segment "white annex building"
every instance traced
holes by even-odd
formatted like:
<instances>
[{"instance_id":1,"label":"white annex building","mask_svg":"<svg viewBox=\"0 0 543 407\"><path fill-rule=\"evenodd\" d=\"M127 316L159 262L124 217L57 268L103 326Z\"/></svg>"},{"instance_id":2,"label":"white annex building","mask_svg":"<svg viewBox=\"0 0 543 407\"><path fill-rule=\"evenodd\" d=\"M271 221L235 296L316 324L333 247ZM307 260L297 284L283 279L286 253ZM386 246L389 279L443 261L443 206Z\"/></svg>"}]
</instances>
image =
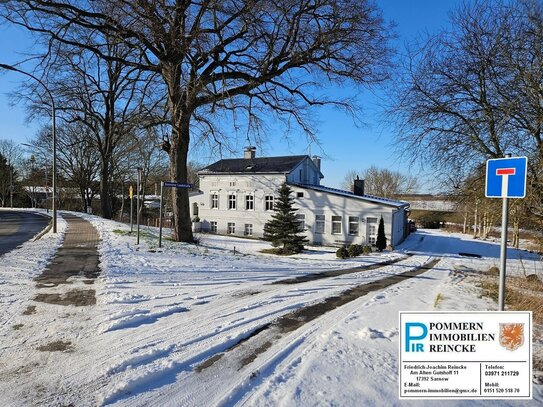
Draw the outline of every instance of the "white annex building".
<instances>
[{"instance_id":1,"label":"white annex building","mask_svg":"<svg viewBox=\"0 0 543 407\"><path fill-rule=\"evenodd\" d=\"M200 193L191 194L191 215L200 217L202 231L214 233L256 237L262 237L264 226L273 213L274 201L281 183L287 182L293 191L294 207L298 209L297 216L311 244L334 245L362 244L373 245L376 241L379 218L383 216L388 244L395 246L403 240L407 233L407 217L408 203L364 194L364 180L355 180L353 192L340 190L319 185L324 177L320 170L320 158L307 156L255 157L256 147L246 147L242 159L222 159L199 171Z\"/></svg>"}]
</instances>

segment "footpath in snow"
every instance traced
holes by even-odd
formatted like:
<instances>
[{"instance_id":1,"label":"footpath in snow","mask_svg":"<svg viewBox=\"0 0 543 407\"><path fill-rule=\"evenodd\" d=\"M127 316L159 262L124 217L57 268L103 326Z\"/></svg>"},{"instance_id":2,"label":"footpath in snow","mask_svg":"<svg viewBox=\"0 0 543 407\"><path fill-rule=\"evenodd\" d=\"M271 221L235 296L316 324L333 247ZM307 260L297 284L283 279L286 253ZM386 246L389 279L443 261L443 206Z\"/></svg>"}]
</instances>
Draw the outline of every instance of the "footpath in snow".
<instances>
[{"instance_id":1,"label":"footpath in snow","mask_svg":"<svg viewBox=\"0 0 543 407\"><path fill-rule=\"evenodd\" d=\"M128 406L295 405L305 406L326 405L406 405L398 401L398 310L494 310L496 306L489 298L480 298L479 289L467 280L465 270L485 271L499 263L499 246L494 243L475 241L466 236L435 231L418 231L395 251L347 260L335 259L335 249L313 248L299 256L279 257L258 253L269 244L261 241L201 234L198 246L165 241L163 250L157 248L156 230L144 228L139 247L126 225L83 214L100 233L101 273L94 284L97 305L81 306L36 303L34 278L42 272L63 237L49 234L2 257L0 265L0 312L2 316L0 356L0 405L72 405L83 406L110 405ZM527 268L543 277L541 260L522 251L511 251L510 272L520 273ZM322 315L303 316L306 309L319 310L320 304L365 285L374 289L338 306L321 309ZM318 272L347 269L364 266L362 270L284 285L284 281ZM534 401L515 403L507 401L492 402L499 405L539 405L543 399L541 385L534 385ZM416 270L438 260L437 264L415 276ZM486 402L457 402L445 404L482 405ZM481 258L459 256L460 252L479 254ZM34 306L33 313L24 313L28 306ZM66 225L61 221L59 231L64 232ZM432 405L436 402L421 402L413 404ZM391 286L378 285L391 280ZM66 344L57 349L52 344Z\"/></svg>"}]
</instances>

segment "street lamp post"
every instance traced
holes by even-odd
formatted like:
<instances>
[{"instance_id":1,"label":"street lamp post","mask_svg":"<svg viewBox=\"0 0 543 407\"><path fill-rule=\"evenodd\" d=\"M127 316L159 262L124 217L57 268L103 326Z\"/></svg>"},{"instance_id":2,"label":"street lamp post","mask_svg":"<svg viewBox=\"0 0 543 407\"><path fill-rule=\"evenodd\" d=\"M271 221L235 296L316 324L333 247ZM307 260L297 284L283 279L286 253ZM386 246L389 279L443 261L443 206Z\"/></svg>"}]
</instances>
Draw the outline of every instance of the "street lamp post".
<instances>
[{"instance_id":1,"label":"street lamp post","mask_svg":"<svg viewBox=\"0 0 543 407\"><path fill-rule=\"evenodd\" d=\"M52 109L51 113L52 117L52 140L53 144L52 149L53 149L52 178L52 190L53 194L52 201L53 223L52 227L53 233L57 233L57 221L56 198L56 180L57 176L56 165L56 111L54 99L52 94L48 88L40 79L33 75L27 72L21 70L10 65L4 64L0 64L0 68L3 69L20 73L29 77L36 81L44 88L50 99Z\"/></svg>"}]
</instances>

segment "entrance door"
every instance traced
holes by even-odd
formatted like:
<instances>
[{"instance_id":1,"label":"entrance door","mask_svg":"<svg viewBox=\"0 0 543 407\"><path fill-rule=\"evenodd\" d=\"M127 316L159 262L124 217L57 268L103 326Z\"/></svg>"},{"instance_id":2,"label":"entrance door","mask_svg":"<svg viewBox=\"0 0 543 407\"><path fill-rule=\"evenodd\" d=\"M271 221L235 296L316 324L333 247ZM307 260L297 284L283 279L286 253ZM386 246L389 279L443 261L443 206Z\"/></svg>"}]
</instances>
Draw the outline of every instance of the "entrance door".
<instances>
[{"instance_id":1,"label":"entrance door","mask_svg":"<svg viewBox=\"0 0 543 407\"><path fill-rule=\"evenodd\" d=\"M376 218L370 218L368 217L366 221L367 228L366 231L366 241L368 245L372 245L372 246L376 244L377 237L378 223L378 219Z\"/></svg>"}]
</instances>

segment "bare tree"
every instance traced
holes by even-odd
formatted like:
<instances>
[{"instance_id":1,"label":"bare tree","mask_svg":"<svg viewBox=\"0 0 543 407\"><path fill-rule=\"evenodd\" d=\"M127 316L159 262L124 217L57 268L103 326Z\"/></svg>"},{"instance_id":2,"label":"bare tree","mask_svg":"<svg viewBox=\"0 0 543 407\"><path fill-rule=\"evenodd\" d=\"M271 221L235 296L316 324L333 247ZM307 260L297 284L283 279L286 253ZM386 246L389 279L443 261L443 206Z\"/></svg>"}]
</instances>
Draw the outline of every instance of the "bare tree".
<instances>
[{"instance_id":1,"label":"bare tree","mask_svg":"<svg viewBox=\"0 0 543 407\"><path fill-rule=\"evenodd\" d=\"M0 151L0 202L2 207L6 206L7 201L9 205L10 180L11 180L12 167L8 163L7 159L3 155Z\"/></svg>"},{"instance_id":2,"label":"bare tree","mask_svg":"<svg viewBox=\"0 0 543 407\"><path fill-rule=\"evenodd\" d=\"M448 172L452 167L455 171L470 172L484 157L501 157L507 149L511 136L509 123L500 103L500 94L497 89L500 82L500 51L503 46L504 34L497 10L500 6L491 9L486 3L476 3L476 6L464 6L451 16L454 31L444 31L409 50L409 58L406 64L406 77L397 99L396 113L400 128L398 145L414 157Z\"/></svg>"},{"instance_id":3,"label":"bare tree","mask_svg":"<svg viewBox=\"0 0 543 407\"><path fill-rule=\"evenodd\" d=\"M81 200L81 209L86 213L94 197L99 191L100 154L96 147L93 135L87 126L80 123L73 123L62 126L57 129L57 156L60 179L67 180L66 184L78 189ZM40 159L41 167L50 166L51 148L52 143L51 136L51 130L48 126L39 131L32 143L34 152ZM51 168L48 172L51 176Z\"/></svg>"},{"instance_id":4,"label":"bare tree","mask_svg":"<svg viewBox=\"0 0 543 407\"><path fill-rule=\"evenodd\" d=\"M6 162L2 164L2 173L0 176L0 199L2 203L2 206L12 205L12 193L13 195L15 185L17 184L18 172L17 168L22 160L22 151L20 147L11 140L0 140L0 155Z\"/></svg>"},{"instance_id":5,"label":"bare tree","mask_svg":"<svg viewBox=\"0 0 543 407\"><path fill-rule=\"evenodd\" d=\"M392 198L400 194L408 194L416 192L418 185L417 181L415 177L403 174L399 172L386 169L380 169L375 166L373 166L359 173L354 170L350 170L346 175L343 182L342 187L348 190L352 190L354 184L354 180L359 177L365 180L364 188L366 194L388 198Z\"/></svg>"},{"instance_id":6,"label":"bare tree","mask_svg":"<svg viewBox=\"0 0 543 407\"><path fill-rule=\"evenodd\" d=\"M405 76L396 98L397 102L392 112L399 126L398 146L415 159L432 166L436 172L446 176L453 174L465 177L476 172L478 167L487 159L503 157L505 153L529 156L529 189L530 211L543 219L543 140L542 136L543 112L541 79L543 75L543 7L540 1L525 0L518 2L503 2L477 1L461 7L452 14L451 29L428 38L409 50Z\"/></svg>"},{"instance_id":7,"label":"bare tree","mask_svg":"<svg viewBox=\"0 0 543 407\"><path fill-rule=\"evenodd\" d=\"M226 110L233 112L266 110L295 123L308 133L312 134L310 123L305 119L304 108L332 103L348 109L354 106L347 101L326 99L316 90L321 83L341 84L348 80L354 85L368 85L386 79L389 50L387 46L388 33L379 12L371 1L363 0L264 0L260 1L214 0L193 1L155 0L76 1L12 0L7 2L7 19L35 31L45 33L53 40L86 48L109 61L127 61L117 56L105 54L99 47L82 41L73 31L99 32L106 37L121 41L131 49L137 49L144 60L131 62L139 69L155 72L161 76L166 91L171 133L163 146L170 157L170 178L185 183L188 177L187 164L191 135L196 129L194 122L203 130L202 136L216 137L221 133L211 115ZM188 194L185 189L173 189L174 239L192 241Z\"/></svg>"},{"instance_id":8,"label":"bare tree","mask_svg":"<svg viewBox=\"0 0 543 407\"><path fill-rule=\"evenodd\" d=\"M73 34L90 46L96 47L109 58L103 58L84 48L62 43L49 44L45 55L38 55L39 63L38 68L43 71L42 78L54 96L57 108L57 118L66 123L68 134L75 136L72 142L81 145L82 141L78 134L70 131L75 123L85 136L92 138L87 145L93 146L98 153L100 198L102 214L106 219L112 217L114 159L118 154L117 150L123 139L144 123L143 118L151 114L143 103L144 99L151 104L154 98L146 98L145 94L152 83L141 70L123 62L131 58L136 61L139 57L123 43L97 34L92 36L80 29ZM24 100L29 104L30 118L42 114L49 114L48 100L44 100L35 83L26 83L13 97ZM44 42L51 41L43 33L40 38Z\"/></svg>"}]
</instances>

